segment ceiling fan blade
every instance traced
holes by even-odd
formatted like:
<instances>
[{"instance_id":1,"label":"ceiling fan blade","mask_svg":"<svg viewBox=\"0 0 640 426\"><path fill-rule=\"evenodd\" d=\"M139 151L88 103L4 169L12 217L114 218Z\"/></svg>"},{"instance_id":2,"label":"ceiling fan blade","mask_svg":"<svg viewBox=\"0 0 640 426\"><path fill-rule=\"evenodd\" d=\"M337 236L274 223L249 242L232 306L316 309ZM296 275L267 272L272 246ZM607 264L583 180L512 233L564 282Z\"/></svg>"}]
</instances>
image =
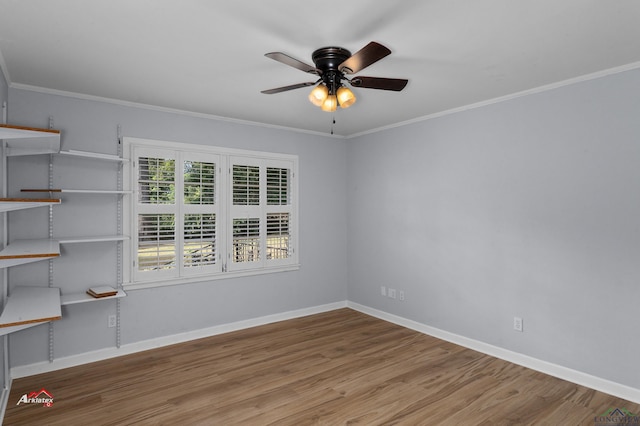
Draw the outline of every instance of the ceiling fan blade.
<instances>
[{"instance_id":1,"label":"ceiling fan blade","mask_svg":"<svg viewBox=\"0 0 640 426\"><path fill-rule=\"evenodd\" d=\"M397 79L387 78L371 77L359 76L353 78L350 82L352 86L356 87L376 89L396 91L402 91L409 81L406 79Z\"/></svg>"},{"instance_id":2,"label":"ceiling fan blade","mask_svg":"<svg viewBox=\"0 0 640 426\"><path fill-rule=\"evenodd\" d=\"M316 82L306 82L304 83L300 83L292 85L266 90L261 91L261 93L266 94L274 94L283 92L300 88L305 87L312 86L316 84Z\"/></svg>"},{"instance_id":3,"label":"ceiling fan blade","mask_svg":"<svg viewBox=\"0 0 640 426\"><path fill-rule=\"evenodd\" d=\"M351 74L356 73L390 54L391 52L388 48L376 42L372 41L360 50L347 59L342 63L338 67L340 71L346 74Z\"/></svg>"},{"instance_id":4,"label":"ceiling fan blade","mask_svg":"<svg viewBox=\"0 0 640 426\"><path fill-rule=\"evenodd\" d=\"M303 71L309 73L320 75L321 71L314 67L299 60L280 52L271 52L265 54L265 56L272 59L285 64Z\"/></svg>"}]
</instances>

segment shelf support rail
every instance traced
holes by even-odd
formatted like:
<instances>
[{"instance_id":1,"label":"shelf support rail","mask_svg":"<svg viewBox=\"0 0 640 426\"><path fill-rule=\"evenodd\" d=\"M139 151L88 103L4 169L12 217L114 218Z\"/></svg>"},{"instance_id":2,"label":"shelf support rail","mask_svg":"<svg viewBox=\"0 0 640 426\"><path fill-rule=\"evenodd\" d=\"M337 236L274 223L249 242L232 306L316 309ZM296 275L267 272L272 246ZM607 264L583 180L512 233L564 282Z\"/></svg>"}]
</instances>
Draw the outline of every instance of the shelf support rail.
<instances>
[{"instance_id":1,"label":"shelf support rail","mask_svg":"<svg viewBox=\"0 0 640 426\"><path fill-rule=\"evenodd\" d=\"M49 362L53 364L54 358L54 326L53 322L48 322L48 338ZM53 239L54 232L53 227L54 222L53 217L53 204L48 207L49 211L48 218L48 224L49 240ZM53 189L53 154L49 154L48 175L48 188ZM53 287L54 281L54 264L53 259L49 259L48 264L48 287ZM53 117L49 116L49 128L53 130Z\"/></svg>"},{"instance_id":2,"label":"shelf support rail","mask_svg":"<svg viewBox=\"0 0 640 426\"><path fill-rule=\"evenodd\" d=\"M8 399L9 390L11 381L10 377L9 358L9 338L7 334L2 337L2 360L3 366L2 401L0 401L2 407L6 407L6 401L3 399ZM7 149L7 145L4 140L0 140L0 161L4 175L0 177L2 181L1 193L3 198L7 197L8 190L7 157L6 153ZM2 290L0 296L0 303L3 310L8 296L8 268L3 268L2 275ZM8 212L2 212L2 248L6 247L8 243ZM7 107L6 102L3 102L3 124L6 123L6 115Z\"/></svg>"},{"instance_id":3,"label":"shelf support rail","mask_svg":"<svg viewBox=\"0 0 640 426\"><path fill-rule=\"evenodd\" d=\"M123 284L123 241L117 241L117 257L116 286L118 290L122 290ZM116 299L116 347L120 349L121 343L121 303L120 299ZM116 214L117 228L117 235L123 235L122 225L123 207L123 201L122 197L118 197L117 202ZM117 126L117 156L121 158L123 154L122 141L122 128L119 123ZM118 191L123 191L123 164L121 161L118 166L116 187Z\"/></svg>"}]
</instances>

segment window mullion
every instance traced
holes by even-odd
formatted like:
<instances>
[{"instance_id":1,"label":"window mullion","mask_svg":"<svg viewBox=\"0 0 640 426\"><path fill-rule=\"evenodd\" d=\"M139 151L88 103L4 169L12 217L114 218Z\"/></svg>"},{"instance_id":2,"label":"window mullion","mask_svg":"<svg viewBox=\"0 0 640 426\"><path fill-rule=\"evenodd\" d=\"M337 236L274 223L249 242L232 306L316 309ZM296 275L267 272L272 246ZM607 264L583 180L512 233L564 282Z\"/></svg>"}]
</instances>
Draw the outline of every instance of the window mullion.
<instances>
[{"instance_id":1,"label":"window mullion","mask_svg":"<svg viewBox=\"0 0 640 426\"><path fill-rule=\"evenodd\" d=\"M217 176L216 201L218 208L219 219L218 224L219 227L217 236L218 240L218 260L222 265L222 271L226 272L230 254L227 244L228 238L228 226L230 214L230 204L231 196L229 188L229 174L227 171L229 167L228 155L221 155L217 170Z\"/></svg>"},{"instance_id":2,"label":"window mullion","mask_svg":"<svg viewBox=\"0 0 640 426\"><path fill-rule=\"evenodd\" d=\"M185 212L184 203L184 155L179 151L176 156L176 186L175 190L176 216L175 220L176 246L177 253L176 258L176 264L179 276L184 276L184 216Z\"/></svg>"},{"instance_id":3,"label":"window mullion","mask_svg":"<svg viewBox=\"0 0 640 426\"><path fill-rule=\"evenodd\" d=\"M265 267L267 256L267 228L266 221L267 213L266 209L267 205L267 176L265 164L260 165L260 202L259 206L260 210L260 239L261 265Z\"/></svg>"}]
</instances>

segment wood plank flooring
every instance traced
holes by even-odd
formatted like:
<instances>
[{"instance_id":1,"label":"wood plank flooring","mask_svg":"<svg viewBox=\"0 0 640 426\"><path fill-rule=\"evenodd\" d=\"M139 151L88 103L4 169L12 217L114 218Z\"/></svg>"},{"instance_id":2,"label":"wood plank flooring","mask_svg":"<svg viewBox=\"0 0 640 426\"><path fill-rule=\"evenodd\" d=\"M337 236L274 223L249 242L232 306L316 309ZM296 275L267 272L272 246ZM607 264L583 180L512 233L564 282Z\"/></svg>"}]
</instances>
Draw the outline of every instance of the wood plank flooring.
<instances>
[{"instance_id":1,"label":"wood plank flooring","mask_svg":"<svg viewBox=\"0 0 640 426\"><path fill-rule=\"evenodd\" d=\"M640 414L640 405L536 372L348 309L334 311L262 326L53 372L14 380L4 421L4 425L225 425L587 425L594 426L594 418L611 408L621 408ZM54 396L51 408L38 404L17 404L23 394L39 391L44 388Z\"/></svg>"}]
</instances>

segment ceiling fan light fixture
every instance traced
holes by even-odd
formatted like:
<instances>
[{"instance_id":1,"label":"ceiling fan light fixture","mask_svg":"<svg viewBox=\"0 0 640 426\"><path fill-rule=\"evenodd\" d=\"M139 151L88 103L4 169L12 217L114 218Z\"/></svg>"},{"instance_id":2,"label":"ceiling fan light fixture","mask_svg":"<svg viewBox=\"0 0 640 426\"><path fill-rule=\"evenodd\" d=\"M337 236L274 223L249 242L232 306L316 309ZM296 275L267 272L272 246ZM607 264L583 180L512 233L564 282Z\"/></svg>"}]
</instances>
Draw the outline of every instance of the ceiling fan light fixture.
<instances>
[{"instance_id":1,"label":"ceiling fan light fixture","mask_svg":"<svg viewBox=\"0 0 640 426\"><path fill-rule=\"evenodd\" d=\"M344 75L357 73L390 54L390 50L381 44L372 41L354 54L344 48L332 46L316 49L312 55L314 65L310 65L281 52L272 52L264 55L269 58L310 74L316 75L319 79L314 82L306 82L260 91L265 94L274 94L305 87L315 86L308 95L309 102L327 112L334 112L339 107L345 109L356 103L356 97L349 87L384 90L402 91L409 81L402 79L375 77L355 76L350 79ZM348 88L344 82L350 83Z\"/></svg>"},{"instance_id":2,"label":"ceiling fan light fixture","mask_svg":"<svg viewBox=\"0 0 640 426\"><path fill-rule=\"evenodd\" d=\"M310 92L309 97L309 101L316 106L322 106L329 94L329 91L326 85L320 83Z\"/></svg>"},{"instance_id":3,"label":"ceiling fan light fixture","mask_svg":"<svg viewBox=\"0 0 640 426\"><path fill-rule=\"evenodd\" d=\"M329 95L321 105L321 109L326 112L332 112L336 111L338 102L337 103L337 99L336 95Z\"/></svg>"},{"instance_id":4,"label":"ceiling fan light fixture","mask_svg":"<svg viewBox=\"0 0 640 426\"><path fill-rule=\"evenodd\" d=\"M356 102L356 98L352 91L348 88L342 85L337 91L336 95L339 104L341 108L347 108L352 105Z\"/></svg>"}]
</instances>

